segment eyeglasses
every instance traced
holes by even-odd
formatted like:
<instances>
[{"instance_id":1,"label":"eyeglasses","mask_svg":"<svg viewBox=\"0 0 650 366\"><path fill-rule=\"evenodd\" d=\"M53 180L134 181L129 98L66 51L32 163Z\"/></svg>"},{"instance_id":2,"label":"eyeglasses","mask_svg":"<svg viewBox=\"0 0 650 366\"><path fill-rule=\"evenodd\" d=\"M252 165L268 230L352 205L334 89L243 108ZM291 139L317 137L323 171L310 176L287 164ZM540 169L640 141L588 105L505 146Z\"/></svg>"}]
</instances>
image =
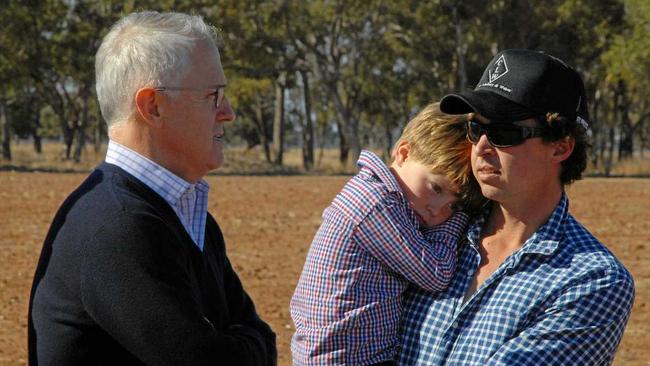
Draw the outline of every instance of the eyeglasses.
<instances>
[{"instance_id":1,"label":"eyeglasses","mask_svg":"<svg viewBox=\"0 0 650 366\"><path fill-rule=\"evenodd\" d=\"M474 120L467 121L467 138L472 144L476 144L484 133L490 145L494 147L503 148L522 144L525 140L536 137L543 137L545 128L535 127L520 126L507 122L500 122L488 124L484 124Z\"/></svg>"},{"instance_id":2,"label":"eyeglasses","mask_svg":"<svg viewBox=\"0 0 650 366\"><path fill-rule=\"evenodd\" d=\"M223 104L223 100L225 96L225 89L226 85L218 85L211 88L206 88L204 89L215 90L208 95L214 96L214 101L215 109L219 109L222 104ZM202 88L178 87L174 87L161 86L153 89L158 91L162 91L171 90L169 91L178 90L191 90L198 91L205 90Z\"/></svg>"}]
</instances>

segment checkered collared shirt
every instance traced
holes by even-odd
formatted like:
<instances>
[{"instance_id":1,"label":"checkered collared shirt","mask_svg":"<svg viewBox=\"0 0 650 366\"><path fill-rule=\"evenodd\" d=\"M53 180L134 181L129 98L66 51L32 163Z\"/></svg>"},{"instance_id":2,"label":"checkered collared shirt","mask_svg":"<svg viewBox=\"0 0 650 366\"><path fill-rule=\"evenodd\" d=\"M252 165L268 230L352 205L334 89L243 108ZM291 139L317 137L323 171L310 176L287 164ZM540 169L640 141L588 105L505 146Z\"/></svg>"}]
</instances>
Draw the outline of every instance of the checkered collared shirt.
<instances>
[{"instance_id":1,"label":"checkered collared shirt","mask_svg":"<svg viewBox=\"0 0 650 366\"><path fill-rule=\"evenodd\" d=\"M203 179L195 184L189 183L158 164L130 149L110 139L105 161L123 169L149 187L164 199L172 208L196 245L202 252L204 244L209 186Z\"/></svg>"},{"instance_id":2,"label":"checkered collared shirt","mask_svg":"<svg viewBox=\"0 0 650 366\"><path fill-rule=\"evenodd\" d=\"M481 259L477 247L484 218L480 219L470 229L467 236L469 244L464 246L459 256L457 273L449 288L434 295L414 288L407 290L403 328L403 344L398 360L400 365L456 365L460 366L525 365L607 365L611 364L630 314L634 296L634 283L630 274L612 253L608 250L568 213L568 197L564 195L549 220L526 241L522 248L507 258L467 301L463 303L466 292Z\"/></svg>"},{"instance_id":3,"label":"checkered collared shirt","mask_svg":"<svg viewBox=\"0 0 650 366\"><path fill-rule=\"evenodd\" d=\"M432 291L440 290L446 287L454 272L457 240L464 231L467 219L461 213L433 229L419 231L419 221L408 203L395 178L380 158L368 151L363 151L358 162L361 171L347 183L323 214L323 222L313 241L290 307L296 329L291 346L294 365L365 365L393 359L399 342L398 328L402 310L402 294L409 282Z\"/></svg>"}]
</instances>

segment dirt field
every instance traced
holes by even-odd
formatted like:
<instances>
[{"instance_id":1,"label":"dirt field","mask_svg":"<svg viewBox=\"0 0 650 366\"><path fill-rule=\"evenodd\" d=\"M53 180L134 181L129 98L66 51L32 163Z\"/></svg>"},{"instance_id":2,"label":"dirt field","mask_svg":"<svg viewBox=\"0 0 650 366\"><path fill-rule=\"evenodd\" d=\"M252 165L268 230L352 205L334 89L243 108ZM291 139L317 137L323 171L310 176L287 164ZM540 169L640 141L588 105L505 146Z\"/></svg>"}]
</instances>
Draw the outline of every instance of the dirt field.
<instances>
[{"instance_id":1,"label":"dirt field","mask_svg":"<svg viewBox=\"0 0 650 366\"><path fill-rule=\"evenodd\" d=\"M348 178L342 177L211 177L207 178L212 187L209 211L217 217L224 231L230 258L263 318L269 322L278 335L280 365L290 365L289 342L293 330L288 311L288 304L299 275L311 239L320 222L320 213ZM0 365L18 365L26 363L26 317L30 285L42 242L55 211L70 190L80 183L85 175L0 172ZM650 197L650 179L587 179L570 187L571 211L626 264L635 277L637 292L634 310L616 359L615 365L650 365L649 333L650 329Z\"/></svg>"}]
</instances>

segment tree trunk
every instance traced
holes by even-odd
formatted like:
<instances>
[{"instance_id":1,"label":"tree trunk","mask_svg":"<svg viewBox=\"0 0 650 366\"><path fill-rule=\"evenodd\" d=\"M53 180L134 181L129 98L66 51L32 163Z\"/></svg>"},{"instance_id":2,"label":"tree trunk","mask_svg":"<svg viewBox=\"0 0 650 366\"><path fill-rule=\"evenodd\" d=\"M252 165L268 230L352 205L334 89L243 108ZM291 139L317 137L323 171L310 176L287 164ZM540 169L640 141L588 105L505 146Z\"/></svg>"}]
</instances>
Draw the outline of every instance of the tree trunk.
<instances>
[{"instance_id":1,"label":"tree trunk","mask_svg":"<svg viewBox=\"0 0 650 366\"><path fill-rule=\"evenodd\" d=\"M63 137L65 146L64 159L68 161L71 157L72 151L72 146L74 139L74 128L69 126L66 123L66 125L63 129Z\"/></svg>"},{"instance_id":2,"label":"tree trunk","mask_svg":"<svg viewBox=\"0 0 650 366\"><path fill-rule=\"evenodd\" d=\"M644 157L644 150L647 143L647 139L645 137L641 136L640 139L640 143L641 145L639 151L639 158L643 159Z\"/></svg>"},{"instance_id":3,"label":"tree trunk","mask_svg":"<svg viewBox=\"0 0 650 366\"><path fill-rule=\"evenodd\" d=\"M273 124L273 156L275 165L280 166L283 164L283 153L284 131L284 97L286 73L281 73L275 83L275 108Z\"/></svg>"},{"instance_id":4,"label":"tree trunk","mask_svg":"<svg viewBox=\"0 0 650 366\"><path fill-rule=\"evenodd\" d=\"M606 161L605 153L607 144L605 132L600 137L600 141L599 143L600 147L598 155L599 155L599 163L605 165Z\"/></svg>"},{"instance_id":5,"label":"tree trunk","mask_svg":"<svg viewBox=\"0 0 650 366\"><path fill-rule=\"evenodd\" d=\"M609 151L608 156L605 161L605 176L610 176L611 171L612 169L614 156L615 136L615 131L614 127L610 127L609 130Z\"/></svg>"},{"instance_id":6,"label":"tree trunk","mask_svg":"<svg viewBox=\"0 0 650 366\"><path fill-rule=\"evenodd\" d=\"M311 102L309 80L309 75L305 70L300 72L303 84L303 96L305 112L305 125L303 129L303 144L302 148L303 162L303 166L306 171L311 170L314 164L314 138L313 125L311 113Z\"/></svg>"},{"instance_id":7,"label":"tree trunk","mask_svg":"<svg viewBox=\"0 0 650 366\"><path fill-rule=\"evenodd\" d=\"M607 126L602 122L599 134L599 162L603 167L607 164L606 157L607 146L608 132ZM600 106L600 112L603 117L602 119L605 120L611 116L610 105L611 102L603 102ZM610 95L606 94L605 100L613 100Z\"/></svg>"},{"instance_id":8,"label":"tree trunk","mask_svg":"<svg viewBox=\"0 0 650 366\"><path fill-rule=\"evenodd\" d=\"M591 105L591 113L590 113L592 137L591 137L594 144L594 151L591 152L591 162L593 167L597 169L599 162L599 155L596 150L601 130L601 126L597 123L599 115L600 100L598 91L596 92L593 98L593 102Z\"/></svg>"},{"instance_id":9,"label":"tree trunk","mask_svg":"<svg viewBox=\"0 0 650 366\"><path fill-rule=\"evenodd\" d=\"M639 152L639 156L642 160L644 157L644 151L648 144L648 139L646 135L643 130L644 128L644 124L646 123L646 119L650 117L650 112L641 116L634 125L634 135L638 135L640 142Z\"/></svg>"},{"instance_id":10,"label":"tree trunk","mask_svg":"<svg viewBox=\"0 0 650 366\"><path fill-rule=\"evenodd\" d=\"M347 128L349 145L351 155L351 159L346 159L348 167L354 167L359 156L361 151L361 147L359 135L358 120L351 117L347 124Z\"/></svg>"},{"instance_id":11,"label":"tree trunk","mask_svg":"<svg viewBox=\"0 0 650 366\"><path fill-rule=\"evenodd\" d=\"M41 153L42 155L42 139L38 131L38 129L34 129L32 132L32 135L35 152L40 155Z\"/></svg>"},{"instance_id":12,"label":"tree trunk","mask_svg":"<svg viewBox=\"0 0 650 366\"><path fill-rule=\"evenodd\" d=\"M392 151L391 151L393 143L393 139L391 131L390 123L389 123L387 114L385 111L383 117L384 121L384 125L385 145L386 161L390 161L392 159L390 159Z\"/></svg>"},{"instance_id":13,"label":"tree trunk","mask_svg":"<svg viewBox=\"0 0 650 366\"><path fill-rule=\"evenodd\" d=\"M101 125L102 124L102 120L97 118L93 118L93 120L95 128L93 129L94 139L94 150L95 154L99 153L101 148L103 137Z\"/></svg>"},{"instance_id":14,"label":"tree trunk","mask_svg":"<svg viewBox=\"0 0 650 366\"><path fill-rule=\"evenodd\" d=\"M324 123L320 125L317 125L317 132L318 150L318 154L316 158L316 165L317 167L321 167L322 161L324 156L325 142L325 138L327 130L327 123Z\"/></svg>"},{"instance_id":15,"label":"tree trunk","mask_svg":"<svg viewBox=\"0 0 650 366\"><path fill-rule=\"evenodd\" d=\"M82 98L82 108L80 121L77 127L77 142L74 154L74 161L79 164L83 150L85 145L86 137L86 130L88 115L88 101L89 97L85 92Z\"/></svg>"},{"instance_id":16,"label":"tree trunk","mask_svg":"<svg viewBox=\"0 0 650 366\"><path fill-rule=\"evenodd\" d=\"M10 122L8 119L8 115L4 101L0 102L0 118L3 122L2 129L3 133L2 150L2 155L3 159L11 161L12 157L11 152L11 133Z\"/></svg>"},{"instance_id":17,"label":"tree trunk","mask_svg":"<svg viewBox=\"0 0 650 366\"><path fill-rule=\"evenodd\" d=\"M455 29L456 43L456 50L458 62L458 77L457 90L464 91L467 87L467 76L465 56L465 46L463 40L463 34L461 22L458 15L458 5L453 5L452 14Z\"/></svg>"},{"instance_id":18,"label":"tree trunk","mask_svg":"<svg viewBox=\"0 0 650 366\"><path fill-rule=\"evenodd\" d=\"M340 151L339 160L344 167L349 165L348 157L351 151L355 162L360 152L360 146L358 134L358 123L351 118L353 106L349 102L347 106L343 101L339 89L339 71L340 66L335 62L331 65L327 65L323 56L316 51L312 51L310 57L313 56L313 70L316 76L324 86L325 90L330 94L328 99L333 102L337 123L339 139L339 147ZM332 45L331 44L329 54L338 54L338 46ZM334 71L328 71L332 66L337 70ZM348 103L351 99L349 94L347 94Z\"/></svg>"},{"instance_id":19,"label":"tree trunk","mask_svg":"<svg viewBox=\"0 0 650 366\"><path fill-rule=\"evenodd\" d=\"M626 107L626 110L624 114L624 118L629 120L623 122L621 128L621 132L619 136L619 161L631 158L633 154L633 138L632 129L630 124L627 110L630 108Z\"/></svg>"},{"instance_id":20,"label":"tree trunk","mask_svg":"<svg viewBox=\"0 0 650 366\"><path fill-rule=\"evenodd\" d=\"M629 106L630 104L627 97L627 90L625 82L621 80L618 85L619 95L618 102L619 114L620 119L616 120L620 122L620 129L618 151L618 161L632 157L633 147L633 130L629 115Z\"/></svg>"},{"instance_id":21,"label":"tree trunk","mask_svg":"<svg viewBox=\"0 0 650 366\"><path fill-rule=\"evenodd\" d=\"M77 130L77 141L74 152L73 159L75 163L79 163L81 159L81 157L86 140L86 134L84 126L80 126Z\"/></svg>"},{"instance_id":22,"label":"tree trunk","mask_svg":"<svg viewBox=\"0 0 650 366\"><path fill-rule=\"evenodd\" d=\"M340 161L343 166L350 167L355 163L360 153L360 145L358 133L358 123L351 116L351 109L344 105L338 92L336 85L330 85L329 89L332 93L332 98L337 116L337 123L340 142ZM351 152L353 162L348 160L349 156Z\"/></svg>"},{"instance_id":23,"label":"tree trunk","mask_svg":"<svg viewBox=\"0 0 650 366\"><path fill-rule=\"evenodd\" d=\"M262 99L258 98L258 103L256 107L256 111L258 118L260 129L262 136L262 142L264 150L266 161L270 163L272 162L271 153L271 145L272 135L264 115L263 105L261 100Z\"/></svg>"},{"instance_id":24,"label":"tree trunk","mask_svg":"<svg viewBox=\"0 0 650 366\"><path fill-rule=\"evenodd\" d=\"M344 131L345 128L342 122L338 118L336 121L337 127L337 131L339 138L339 160L342 166L346 166L348 158L349 152L349 148L345 132Z\"/></svg>"},{"instance_id":25,"label":"tree trunk","mask_svg":"<svg viewBox=\"0 0 650 366\"><path fill-rule=\"evenodd\" d=\"M255 112L255 120L260 136L260 140L264 150L265 158L268 163L272 163L271 157L270 142L268 130L267 125L264 114L263 107L262 97L258 94L255 99L255 104L254 108Z\"/></svg>"}]
</instances>

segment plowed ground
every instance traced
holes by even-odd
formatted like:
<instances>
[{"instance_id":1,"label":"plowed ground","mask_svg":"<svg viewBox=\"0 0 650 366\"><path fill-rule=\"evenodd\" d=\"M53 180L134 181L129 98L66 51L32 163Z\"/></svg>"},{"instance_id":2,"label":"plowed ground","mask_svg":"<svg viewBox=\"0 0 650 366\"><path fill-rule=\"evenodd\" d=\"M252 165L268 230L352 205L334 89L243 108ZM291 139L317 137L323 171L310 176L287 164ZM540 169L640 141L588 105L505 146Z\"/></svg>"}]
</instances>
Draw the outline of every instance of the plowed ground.
<instances>
[{"instance_id":1,"label":"plowed ground","mask_svg":"<svg viewBox=\"0 0 650 366\"><path fill-rule=\"evenodd\" d=\"M344 177L264 177L210 176L208 180L212 188L209 209L219 222L225 235L229 256L245 287L252 297L261 316L269 322L278 335L279 365L290 365L289 341L293 331L288 309L290 298L299 276L311 240L320 223L321 213L348 178ZM0 172L0 365L18 365L26 363L26 318L31 282L43 240L55 211L69 192L83 180L83 174L24 173ZM636 283L636 299L632 316L616 358L615 365L650 365L650 232L650 179L588 179L576 183L568 189L573 214L616 254L634 275Z\"/></svg>"}]
</instances>

